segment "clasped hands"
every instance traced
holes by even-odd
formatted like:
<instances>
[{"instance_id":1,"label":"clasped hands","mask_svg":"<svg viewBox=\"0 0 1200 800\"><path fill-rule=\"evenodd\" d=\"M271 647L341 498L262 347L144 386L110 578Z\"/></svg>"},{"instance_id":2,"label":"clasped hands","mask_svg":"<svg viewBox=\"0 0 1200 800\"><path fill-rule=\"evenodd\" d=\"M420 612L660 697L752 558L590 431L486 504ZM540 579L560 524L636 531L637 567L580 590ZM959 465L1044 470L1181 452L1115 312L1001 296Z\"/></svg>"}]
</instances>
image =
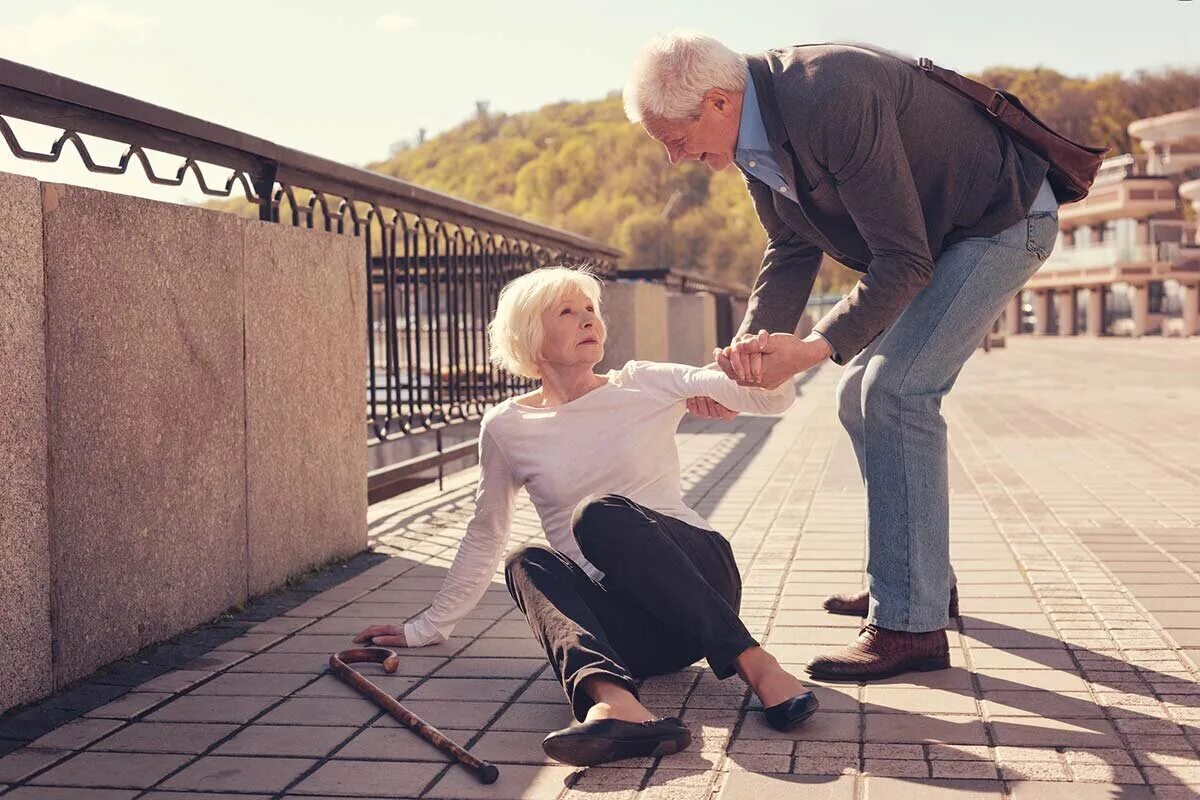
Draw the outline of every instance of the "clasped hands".
<instances>
[{"instance_id":1,"label":"clasped hands","mask_svg":"<svg viewBox=\"0 0 1200 800\"><path fill-rule=\"evenodd\" d=\"M797 374L810 368L832 355L828 343L815 333L804 339L788 333L770 333L761 329L757 334L742 334L726 347L713 349L714 360L727 376L744 386L755 386L767 389L774 389ZM737 414L708 397L696 397L688 399L688 411L697 416L730 420Z\"/></svg>"}]
</instances>

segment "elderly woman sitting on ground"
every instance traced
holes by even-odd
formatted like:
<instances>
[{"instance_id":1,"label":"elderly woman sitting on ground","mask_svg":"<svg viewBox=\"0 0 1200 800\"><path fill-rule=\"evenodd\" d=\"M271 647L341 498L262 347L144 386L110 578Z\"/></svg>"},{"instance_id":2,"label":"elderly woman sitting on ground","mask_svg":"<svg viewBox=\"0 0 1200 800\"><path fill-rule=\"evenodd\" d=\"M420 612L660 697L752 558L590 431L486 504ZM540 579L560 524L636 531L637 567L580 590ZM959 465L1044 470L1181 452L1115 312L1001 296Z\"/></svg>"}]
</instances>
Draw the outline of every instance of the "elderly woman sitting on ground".
<instances>
[{"instance_id":1,"label":"elderly woman sitting on ground","mask_svg":"<svg viewBox=\"0 0 1200 800\"><path fill-rule=\"evenodd\" d=\"M515 374L541 380L535 391L500 402L484 416L480 434L480 473L474 515L442 586L425 612L403 625L372 625L355 637L355 642L414 648L443 641L483 595L505 549L518 490L525 487L539 515L549 546L529 545L510 553L505 564L506 583L567 694L577 724L546 736L542 747L551 758L573 765L588 765L625 758L672 754L689 746L690 734L678 718L657 719L639 701L636 679L680 670L703 656L720 680L738 673L762 701L768 723L782 731L801 723L818 708L816 697L759 645L739 618L741 581L730 543L682 500L675 434L689 396L707 396L735 411L781 414L796 396L791 381L773 390L741 386L717 369L636 360L601 375L594 371L604 354L606 327L599 313L601 285L594 275L554 266L529 273L503 287L491 329L491 360Z\"/></svg>"}]
</instances>

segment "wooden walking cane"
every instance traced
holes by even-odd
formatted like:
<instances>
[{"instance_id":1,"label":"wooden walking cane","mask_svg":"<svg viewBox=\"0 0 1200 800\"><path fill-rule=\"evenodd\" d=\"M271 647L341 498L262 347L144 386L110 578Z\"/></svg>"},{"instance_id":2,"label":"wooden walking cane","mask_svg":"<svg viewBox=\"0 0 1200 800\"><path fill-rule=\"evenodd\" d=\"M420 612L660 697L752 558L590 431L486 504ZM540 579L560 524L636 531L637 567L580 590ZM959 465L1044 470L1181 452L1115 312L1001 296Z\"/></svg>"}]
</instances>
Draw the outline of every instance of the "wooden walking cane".
<instances>
[{"instance_id":1,"label":"wooden walking cane","mask_svg":"<svg viewBox=\"0 0 1200 800\"><path fill-rule=\"evenodd\" d=\"M493 784L499 777L498 768L492 764L478 759L438 730L424 721L349 665L353 663L381 663L386 673L394 673L399 663L399 655L390 649L378 647L348 649L331 655L329 661L331 670L340 678L375 703L392 717L438 749L449 755L473 774L482 784Z\"/></svg>"}]
</instances>

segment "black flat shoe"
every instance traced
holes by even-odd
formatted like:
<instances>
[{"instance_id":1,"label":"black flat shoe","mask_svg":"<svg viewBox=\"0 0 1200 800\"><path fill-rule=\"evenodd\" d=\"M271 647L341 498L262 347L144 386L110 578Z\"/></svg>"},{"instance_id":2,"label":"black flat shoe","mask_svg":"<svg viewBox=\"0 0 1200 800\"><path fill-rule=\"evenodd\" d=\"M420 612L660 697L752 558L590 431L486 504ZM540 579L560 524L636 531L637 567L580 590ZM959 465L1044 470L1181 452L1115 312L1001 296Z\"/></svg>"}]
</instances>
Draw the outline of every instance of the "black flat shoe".
<instances>
[{"instance_id":1,"label":"black flat shoe","mask_svg":"<svg viewBox=\"0 0 1200 800\"><path fill-rule=\"evenodd\" d=\"M807 719L819 709L819 703L813 691L807 691L784 702L765 709L764 714L769 725L779 731L784 732L798 725Z\"/></svg>"},{"instance_id":2,"label":"black flat shoe","mask_svg":"<svg viewBox=\"0 0 1200 800\"><path fill-rule=\"evenodd\" d=\"M558 761L575 766L588 766L628 758L670 755L685 749L691 742L690 733L678 718L672 717L639 723L613 719L605 719L586 722L553 732L542 741L545 754Z\"/></svg>"}]
</instances>

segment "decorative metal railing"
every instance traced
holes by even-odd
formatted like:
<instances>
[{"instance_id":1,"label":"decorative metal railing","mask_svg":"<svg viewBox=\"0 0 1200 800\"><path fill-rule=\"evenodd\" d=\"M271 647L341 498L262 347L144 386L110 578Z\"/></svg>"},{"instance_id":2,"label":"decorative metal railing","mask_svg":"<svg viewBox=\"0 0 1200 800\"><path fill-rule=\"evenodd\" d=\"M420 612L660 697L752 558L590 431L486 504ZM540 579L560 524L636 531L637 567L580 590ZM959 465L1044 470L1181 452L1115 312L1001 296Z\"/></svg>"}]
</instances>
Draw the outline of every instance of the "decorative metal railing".
<instances>
[{"instance_id":1,"label":"decorative metal railing","mask_svg":"<svg viewBox=\"0 0 1200 800\"><path fill-rule=\"evenodd\" d=\"M527 383L495 369L487 361L486 329L501 285L520 273L548 264L589 264L604 276L614 273L620 252L595 241L410 184L402 180L335 162L77 81L0 59L0 135L17 159L57 163L71 146L89 172L111 175L131 174L136 164L150 184L182 188L190 175L203 196L242 199L256 205L260 219L362 238L369 289L367 303L369 368L365 377L368 441L372 444L480 416L487 407L524 388ZM10 120L21 120L61 131L47 151L24 147ZM125 149L115 164L99 163L88 146L91 137L118 143ZM156 170L157 153L180 159L173 173ZM213 181L214 170L225 177Z\"/></svg>"}]
</instances>

